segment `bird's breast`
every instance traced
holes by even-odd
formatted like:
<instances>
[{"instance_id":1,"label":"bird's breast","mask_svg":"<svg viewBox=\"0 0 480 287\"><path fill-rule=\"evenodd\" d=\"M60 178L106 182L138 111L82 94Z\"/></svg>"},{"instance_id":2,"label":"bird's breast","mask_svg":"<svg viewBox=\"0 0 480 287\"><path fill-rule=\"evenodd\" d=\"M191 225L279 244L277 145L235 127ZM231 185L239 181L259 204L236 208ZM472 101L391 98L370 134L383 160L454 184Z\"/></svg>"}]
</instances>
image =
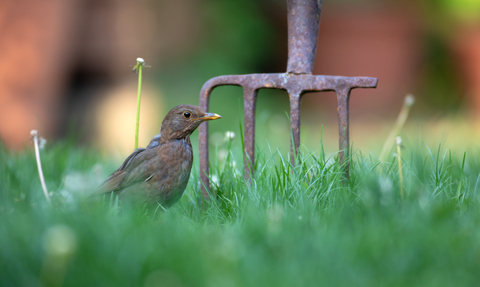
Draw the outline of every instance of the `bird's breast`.
<instances>
[{"instance_id":1,"label":"bird's breast","mask_svg":"<svg viewBox=\"0 0 480 287\"><path fill-rule=\"evenodd\" d=\"M157 191L161 201L167 203L178 200L181 196L187 186L193 161L193 154L191 144L183 140L177 140L172 142L164 143L158 147L157 155L158 159L157 170L154 171L155 175L153 178Z\"/></svg>"},{"instance_id":2,"label":"bird's breast","mask_svg":"<svg viewBox=\"0 0 480 287\"><path fill-rule=\"evenodd\" d=\"M176 153L175 154L175 160L177 164L178 170L178 174L177 181L179 185L183 184L187 185L193 161L193 154L191 144L186 142L183 140L179 140L178 143L174 143L178 146L175 149Z\"/></svg>"}]
</instances>

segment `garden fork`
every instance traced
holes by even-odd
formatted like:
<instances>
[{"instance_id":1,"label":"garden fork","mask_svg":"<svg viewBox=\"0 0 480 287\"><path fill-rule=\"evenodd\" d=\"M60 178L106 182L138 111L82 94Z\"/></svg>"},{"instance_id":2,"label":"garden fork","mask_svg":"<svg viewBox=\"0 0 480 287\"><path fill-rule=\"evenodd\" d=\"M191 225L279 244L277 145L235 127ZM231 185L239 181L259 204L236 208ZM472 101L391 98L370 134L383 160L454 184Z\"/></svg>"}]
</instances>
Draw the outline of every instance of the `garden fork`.
<instances>
[{"instance_id":1,"label":"garden fork","mask_svg":"<svg viewBox=\"0 0 480 287\"><path fill-rule=\"evenodd\" d=\"M337 95L338 106L339 140L339 162L348 178L349 164L347 160L349 155L349 103L350 91L355 88L376 88L377 79L369 77L352 77L312 75L320 23L321 7L321 0L287 0L288 22L288 55L287 72L278 74L254 74L221 76L210 79L203 85L200 95L199 105L204 111L208 111L210 95L215 87L223 85L234 85L243 87L244 93L244 176L248 180L254 175L255 121L256 102L258 90L264 88L282 89L287 91L289 95L291 128L293 139L291 147L291 163L295 166L295 156L298 151L300 143L300 102L302 95L308 92L327 91L335 91ZM205 199L208 199L209 179L208 122L200 124L199 131L199 145L200 173L202 184L202 193Z\"/></svg>"}]
</instances>

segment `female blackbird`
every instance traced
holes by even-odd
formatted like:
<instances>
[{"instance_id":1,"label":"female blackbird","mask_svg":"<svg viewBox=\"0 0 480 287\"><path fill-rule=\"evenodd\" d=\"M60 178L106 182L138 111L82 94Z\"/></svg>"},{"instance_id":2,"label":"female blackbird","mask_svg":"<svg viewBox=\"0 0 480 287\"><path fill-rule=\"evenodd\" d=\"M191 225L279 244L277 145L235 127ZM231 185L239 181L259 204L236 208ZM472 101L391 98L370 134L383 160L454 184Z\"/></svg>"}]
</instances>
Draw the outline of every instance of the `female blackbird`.
<instances>
[{"instance_id":1,"label":"female blackbird","mask_svg":"<svg viewBox=\"0 0 480 287\"><path fill-rule=\"evenodd\" d=\"M182 195L188 183L193 160L193 156L190 136L203 121L218 119L222 117L213 113L205 113L200 107L191 105L179 105L169 111L162 123L160 134L154 137L146 148L138 148L125 160L121 166L100 185L99 192L108 193L112 192L122 200L127 199L130 203L153 206L160 204L164 207L168 207L177 202Z\"/></svg>"}]
</instances>

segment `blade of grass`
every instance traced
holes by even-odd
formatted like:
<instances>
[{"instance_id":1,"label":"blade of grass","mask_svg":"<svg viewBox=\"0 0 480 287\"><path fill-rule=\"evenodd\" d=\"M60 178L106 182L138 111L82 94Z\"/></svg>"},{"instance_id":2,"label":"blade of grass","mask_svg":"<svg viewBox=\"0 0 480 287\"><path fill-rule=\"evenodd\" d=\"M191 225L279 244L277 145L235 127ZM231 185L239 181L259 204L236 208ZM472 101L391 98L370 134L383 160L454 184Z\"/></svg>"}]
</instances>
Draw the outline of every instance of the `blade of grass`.
<instances>
[{"instance_id":1,"label":"blade of grass","mask_svg":"<svg viewBox=\"0 0 480 287\"><path fill-rule=\"evenodd\" d=\"M415 101L414 95L408 94L405 98L404 103L393 128L389 134L383 146L382 150L378 159L382 162L386 160L387 153L391 150L392 146L394 143L394 139L395 135L398 135L408 117L409 112Z\"/></svg>"},{"instance_id":2,"label":"blade of grass","mask_svg":"<svg viewBox=\"0 0 480 287\"><path fill-rule=\"evenodd\" d=\"M36 159L38 170L40 181L42 186L43 192L48 203L49 204L51 204L51 201L48 192L45 182L42 169L40 156L38 140L38 131L32 129L31 133L32 139L34 144Z\"/></svg>"},{"instance_id":3,"label":"blade of grass","mask_svg":"<svg viewBox=\"0 0 480 287\"><path fill-rule=\"evenodd\" d=\"M140 110L141 97L142 79L142 72L144 64L144 59L140 58L137 58L137 64L135 65L134 72L138 72L138 81L137 102L137 106L136 121L135 142L135 149L139 148L138 147L139 128Z\"/></svg>"}]
</instances>

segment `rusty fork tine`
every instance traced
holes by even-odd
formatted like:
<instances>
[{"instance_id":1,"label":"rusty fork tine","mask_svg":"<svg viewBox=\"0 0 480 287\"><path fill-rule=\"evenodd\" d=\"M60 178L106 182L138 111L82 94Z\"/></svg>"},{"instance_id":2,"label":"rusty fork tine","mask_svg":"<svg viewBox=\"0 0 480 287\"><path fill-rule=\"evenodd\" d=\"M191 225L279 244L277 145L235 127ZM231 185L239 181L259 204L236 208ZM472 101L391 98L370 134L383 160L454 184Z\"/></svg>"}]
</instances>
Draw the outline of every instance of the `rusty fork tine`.
<instances>
[{"instance_id":1,"label":"rusty fork tine","mask_svg":"<svg viewBox=\"0 0 480 287\"><path fill-rule=\"evenodd\" d=\"M208 122L203 122L199 127L199 152L200 174L201 184L204 184L201 187L203 198L207 199L208 195L207 190L211 189L210 188L208 177L209 173L209 160L208 137ZM202 89L200 98L199 105L205 112L209 112L208 111L210 96L213 87L208 87L207 82Z\"/></svg>"},{"instance_id":2,"label":"rusty fork tine","mask_svg":"<svg viewBox=\"0 0 480 287\"><path fill-rule=\"evenodd\" d=\"M202 194L205 199L209 198L207 190L209 190L210 186L208 178L209 172L209 152L208 145L209 147L208 130L208 122L203 122L199 127L199 158L201 186ZM209 80L204 84L200 93L199 105L205 112L209 112L209 105L211 93L214 88L221 85L230 85L241 86L239 77L233 76L219 76Z\"/></svg>"},{"instance_id":3,"label":"rusty fork tine","mask_svg":"<svg viewBox=\"0 0 480 287\"><path fill-rule=\"evenodd\" d=\"M291 150L290 155L291 159L291 163L295 166L296 158L294 157L298 154L300 142L300 112L301 92L295 91L289 91L290 110L291 132L292 132L293 142L291 142Z\"/></svg>"},{"instance_id":4,"label":"rusty fork tine","mask_svg":"<svg viewBox=\"0 0 480 287\"><path fill-rule=\"evenodd\" d=\"M346 177L348 178L349 172L349 162L344 162L349 159L349 100L351 88L349 87L344 87L336 91L337 95L338 107L338 114L339 136L339 163L343 168Z\"/></svg>"},{"instance_id":5,"label":"rusty fork tine","mask_svg":"<svg viewBox=\"0 0 480 287\"><path fill-rule=\"evenodd\" d=\"M254 175L255 151L255 121L256 105L258 90L254 88L250 87L244 87L244 176L247 181Z\"/></svg>"}]
</instances>

